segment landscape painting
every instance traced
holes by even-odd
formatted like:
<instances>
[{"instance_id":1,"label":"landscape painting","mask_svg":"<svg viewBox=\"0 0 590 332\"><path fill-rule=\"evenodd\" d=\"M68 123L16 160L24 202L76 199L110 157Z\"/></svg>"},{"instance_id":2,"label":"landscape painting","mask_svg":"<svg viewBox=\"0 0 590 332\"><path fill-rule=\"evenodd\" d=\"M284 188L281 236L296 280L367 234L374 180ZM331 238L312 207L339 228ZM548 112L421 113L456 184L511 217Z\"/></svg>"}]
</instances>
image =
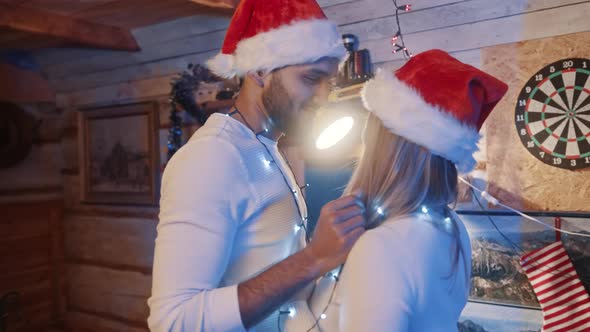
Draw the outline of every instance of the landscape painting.
<instances>
[{"instance_id":1,"label":"landscape painting","mask_svg":"<svg viewBox=\"0 0 590 332\"><path fill-rule=\"evenodd\" d=\"M491 221L487 216L463 215L461 217L470 235L472 246L472 274L470 299L481 302L505 304L533 308L538 308L539 304L527 278L520 266L520 257L524 254L552 243L556 241L556 232L541 225L520 217L502 216L493 216ZM587 237L572 235L562 234L561 239L586 289L590 291L590 242ZM579 218L562 218L562 229L580 233L590 235L590 220ZM554 225L554 218L537 218L550 225ZM492 221L496 224L497 228L493 226Z\"/></svg>"},{"instance_id":2,"label":"landscape painting","mask_svg":"<svg viewBox=\"0 0 590 332\"><path fill-rule=\"evenodd\" d=\"M156 175L159 171L157 144L159 140L156 123L157 119L155 103L142 103L87 110L83 111L81 117L82 139L81 162L84 174L82 184L83 200L90 203L137 204L155 204L155 198L157 194Z\"/></svg>"}]
</instances>

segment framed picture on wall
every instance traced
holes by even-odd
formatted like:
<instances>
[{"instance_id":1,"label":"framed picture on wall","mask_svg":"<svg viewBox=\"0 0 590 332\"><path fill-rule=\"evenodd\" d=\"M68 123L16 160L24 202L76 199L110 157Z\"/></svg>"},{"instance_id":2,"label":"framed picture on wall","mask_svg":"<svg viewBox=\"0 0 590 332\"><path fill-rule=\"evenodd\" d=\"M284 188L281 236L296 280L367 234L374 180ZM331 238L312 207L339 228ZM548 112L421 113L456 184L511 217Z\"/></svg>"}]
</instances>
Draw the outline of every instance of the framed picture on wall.
<instances>
[{"instance_id":1,"label":"framed picture on wall","mask_svg":"<svg viewBox=\"0 0 590 332\"><path fill-rule=\"evenodd\" d=\"M155 101L131 104L119 105L81 110L79 118L81 186L81 200L85 203L139 205L156 205L159 192L158 105Z\"/></svg>"},{"instance_id":2,"label":"framed picture on wall","mask_svg":"<svg viewBox=\"0 0 590 332\"><path fill-rule=\"evenodd\" d=\"M470 300L481 303L498 304L524 308L539 308L539 303L528 279L520 265L520 260L523 255L551 244L558 240L555 231L542 225L520 217L507 216L459 215L465 225L470 237L472 246L472 272ZM588 291L590 291L590 244L584 236L576 235L562 234L560 238L575 268L580 279ZM561 218L561 229L582 234L590 234L590 219L567 217ZM539 220L548 225L554 225L554 217L538 217Z\"/></svg>"},{"instance_id":3,"label":"framed picture on wall","mask_svg":"<svg viewBox=\"0 0 590 332\"><path fill-rule=\"evenodd\" d=\"M524 308L504 305L500 305L481 303L470 301L464 309L459 320L458 325L459 331L463 331L474 332L478 331L501 332L541 331L543 320L541 309Z\"/></svg>"}]
</instances>

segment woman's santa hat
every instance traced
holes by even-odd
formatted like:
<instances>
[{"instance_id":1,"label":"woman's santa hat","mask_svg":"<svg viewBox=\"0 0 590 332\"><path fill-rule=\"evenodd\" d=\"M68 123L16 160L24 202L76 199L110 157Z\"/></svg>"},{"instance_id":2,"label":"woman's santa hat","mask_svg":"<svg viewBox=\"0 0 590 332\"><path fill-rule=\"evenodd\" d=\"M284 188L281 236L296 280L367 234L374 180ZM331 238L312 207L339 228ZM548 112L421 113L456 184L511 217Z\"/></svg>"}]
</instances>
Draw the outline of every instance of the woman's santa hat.
<instances>
[{"instance_id":1,"label":"woman's santa hat","mask_svg":"<svg viewBox=\"0 0 590 332\"><path fill-rule=\"evenodd\" d=\"M476 163L472 154L478 150L479 132L485 119L507 91L508 87L505 83L474 67L463 63L441 50L431 50L415 56L395 72L379 71L375 78L366 83L361 93L366 108L377 116L390 131L428 149L434 154L445 158L455 163L459 171L464 173L472 170Z\"/></svg>"},{"instance_id":2,"label":"woman's santa hat","mask_svg":"<svg viewBox=\"0 0 590 332\"><path fill-rule=\"evenodd\" d=\"M313 0L242 0L236 10L231 21L220 53L206 63L209 69L217 75L226 78L243 75L249 72L260 70L271 70L290 65L310 63L324 57L344 58L346 54L341 37L335 25L328 20L318 4Z\"/></svg>"}]
</instances>

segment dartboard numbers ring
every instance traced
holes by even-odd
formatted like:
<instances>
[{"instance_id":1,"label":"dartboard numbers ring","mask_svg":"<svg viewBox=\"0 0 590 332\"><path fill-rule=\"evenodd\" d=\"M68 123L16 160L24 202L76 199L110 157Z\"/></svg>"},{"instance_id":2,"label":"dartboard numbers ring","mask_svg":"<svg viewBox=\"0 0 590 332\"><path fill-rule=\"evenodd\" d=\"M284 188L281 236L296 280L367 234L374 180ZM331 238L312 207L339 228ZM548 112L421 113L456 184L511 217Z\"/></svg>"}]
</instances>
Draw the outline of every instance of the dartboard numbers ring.
<instances>
[{"instance_id":1,"label":"dartboard numbers ring","mask_svg":"<svg viewBox=\"0 0 590 332\"><path fill-rule=\"evenodd\" d=\"M523 144L533 156L546 164L557 167L572 170L590 167L590 59L576 58L567 58L548 65L533 75L520 92L515 109L515 121L517 132Z\"/></svg>"}]
</instances>

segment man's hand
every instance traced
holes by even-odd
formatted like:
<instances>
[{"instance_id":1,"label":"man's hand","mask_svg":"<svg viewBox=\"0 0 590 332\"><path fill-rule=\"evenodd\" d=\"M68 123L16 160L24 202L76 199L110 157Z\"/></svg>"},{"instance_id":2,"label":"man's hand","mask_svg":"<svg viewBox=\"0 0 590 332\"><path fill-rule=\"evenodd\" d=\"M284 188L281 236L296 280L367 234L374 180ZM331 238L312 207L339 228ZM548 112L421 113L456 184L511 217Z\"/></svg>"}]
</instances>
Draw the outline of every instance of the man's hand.
<instances>
[{"instance_id":1,"label":"man's hand","mask_svg":"<svg viewBox=\"0 0 590 332\"><path fill-rule=\"evenodd\" d=\"M344 262L353 245L364 231L365 222L364 215L364 209L360 200L357 196L352 195L338 199L327 204L323 207L311 243L304 249L271 267L253 278L238 285L238 298L242 322L247 329L255 325L297 292L321 276Z\"/></svg>"},{"instance_id":2,"label":"man's hand","mask_svg":"<svg viewBox=\"0 0 590 332\"><path fill-rule=\"evenodd\" d=\"M321 276L322 275L342 264L346 259L352 247L365 230L365 225L364 208L363 204L357 195L349 195L327 203L322 209L311 242L304 250L318 261Z\"/></svg>"}]
</instances>

